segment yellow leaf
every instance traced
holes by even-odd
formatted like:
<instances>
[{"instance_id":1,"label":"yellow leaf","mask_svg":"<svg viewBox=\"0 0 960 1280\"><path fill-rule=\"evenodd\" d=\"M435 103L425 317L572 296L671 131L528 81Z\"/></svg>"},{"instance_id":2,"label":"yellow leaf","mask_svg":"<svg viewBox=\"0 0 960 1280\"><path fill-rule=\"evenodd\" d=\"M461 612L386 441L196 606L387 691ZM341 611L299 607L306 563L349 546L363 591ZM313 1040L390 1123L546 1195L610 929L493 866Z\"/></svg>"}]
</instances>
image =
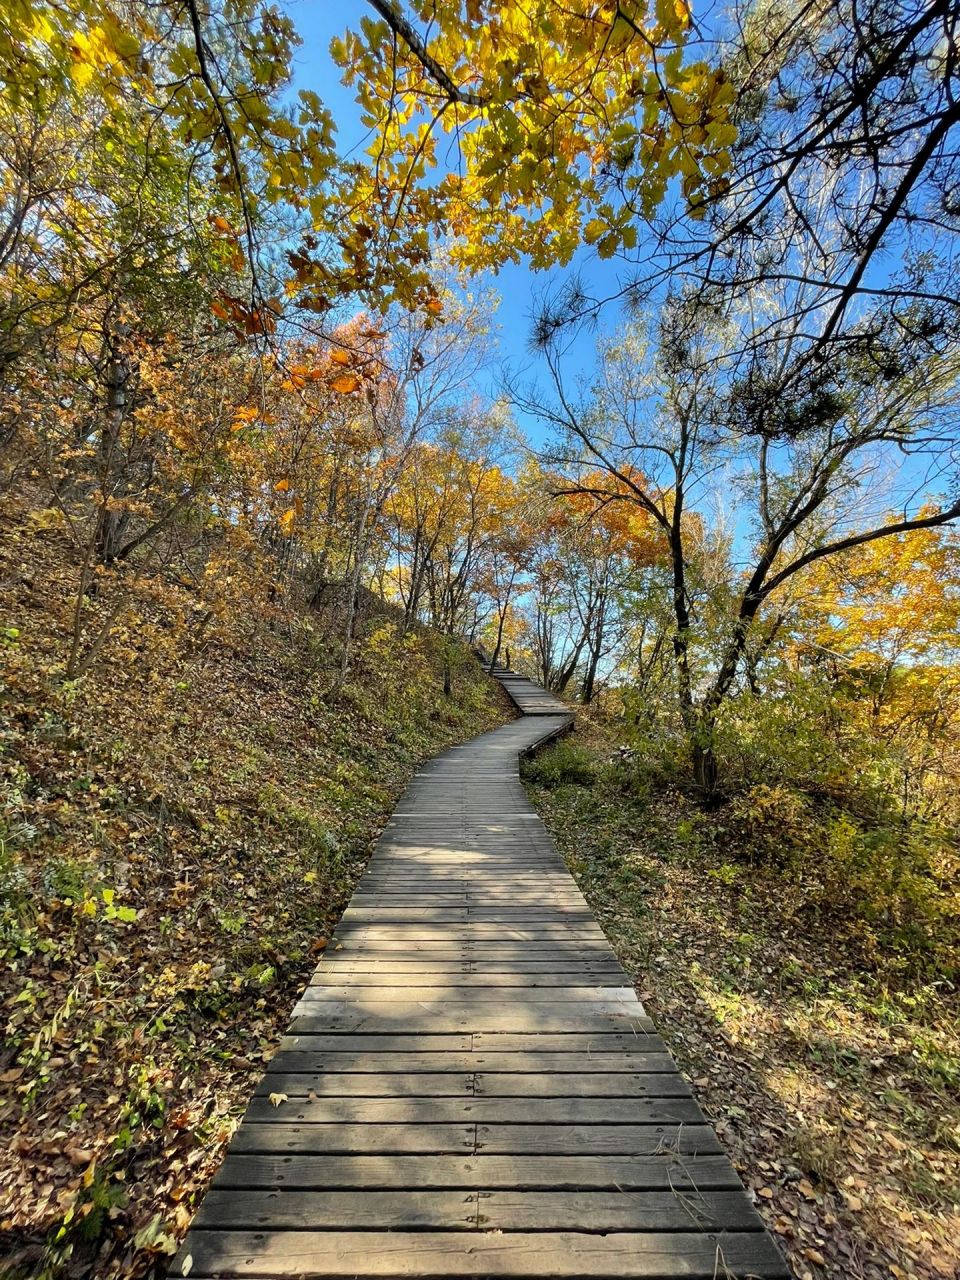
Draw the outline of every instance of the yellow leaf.
<instances>
[{"instance_id":1,"label":"yellow leaf","mask_svg":"<svg viewBox=\"0 0 960 1280\"><path fill-rule=\"evenodd\" d=\"M281 531L287 536L291 535L296 516L296 509L292 506L280 516L278 521Z\"/></svg>"},{"instance_id":2,"label":"yellow leaf","mask_svg":"<svg viewBox=\"0 0 960 1280\"><path fill-rule=\"evenodd\" d=\"M269 1095L269 1101L272 1106L276 1108L278 1107L288 1100L288 1094L277 1092L271 1092Z\"/></svg>"}]
</instances>

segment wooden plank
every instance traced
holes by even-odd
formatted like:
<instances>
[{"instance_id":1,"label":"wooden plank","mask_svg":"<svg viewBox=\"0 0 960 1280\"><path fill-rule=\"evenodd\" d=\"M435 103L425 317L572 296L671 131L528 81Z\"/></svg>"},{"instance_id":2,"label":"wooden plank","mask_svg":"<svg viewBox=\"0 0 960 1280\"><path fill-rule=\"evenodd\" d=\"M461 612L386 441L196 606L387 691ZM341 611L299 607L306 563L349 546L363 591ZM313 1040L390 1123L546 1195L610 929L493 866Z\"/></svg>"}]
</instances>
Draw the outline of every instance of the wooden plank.
<instances>
[{"instance_id":1,"label":"wooden plank","mask_svg":"<svg viewBox=\"0 0 960 1280\"><path fill-rule=\"evenodd\" d=\"M397 1155L346 1156L302 1155L241 1155L231 1149L216 1175L215 1188L385 1189L394 1188L528 1189L587 1190L676 1190L693 1192L741 1187L736 1173L726 1156L704 1155L677 1157L669 1153L652 1156L503 1156L484 1154L465 1156Z\"/></svg>"},{"instance_id":2,"label":"wooden plank","mask_svg":"<svg viewBox=\"0 0 960 1280\"><path fill-rule=\"evenodd\" d=\"M332 1051L365 1048L371 1051L387 1049L416 1052L428 1049L505 1053L579 1053L593 1056L646 1051L653 1042L662 1047L663 1042L650 1027L642 1031L609 1029L593 1032L476 1032L471 1034L442 1032L386 1032L348 1033L331 1031L323 1019L304 1016L292 1023L290 1033L313 1036L312 1048L324 1048L317 1038L324 1038Z\"/></svg>"},{"instance_id":3,"label":"wooden plank","mask_svg":"<svg viewBox=\"0 0 960 1280\"><path fill-rule=\"evenodd\" d=\"M339 999L330 997L324 988L307 988L301 999L304 1011L313 1017L329 1019L332 1026L338 1018L382 1018L394 1022L403 1018L416 1023L415 1029L431 1030L427 1020L466 1021L472 1031L536 1031L552 1029L546 1024L554 1014L571 1030L591 1029L591 1019L601 1019L599 1026L604 1026L609 1018L629 1020L644 1017L643 1008L631 990L629 995L604 997L602 988L592 988L576 1002L579 1007L572 1013L568 1002L549 992L536 999L526 991L505 990L497 1001L500 1018L494 1017L486 1006L489 1002L475 992L462 995L458 1000L440 1003L436 992L413 996L407 1001L386 999L382 993L369 994L364 991Z\"/></svg>"},{"instance_id":4,"label":"wooden plank","mask_svg":"<svg viewBox=\"0 0 960 1280\"><path fill-rule=\"evenodd\" d=\"M419 1052L430 1052L442 1057L455 1052L470 1054L473 1036L460 1034L420 1034L412 1039L407 1035L390 1034L376 1035L360 1035L330 1033L324 1021L307 1019L301 1024L298 1019L297 1026L303 1025L305 1033L310 1036L309 1046L310 1050L333 1054L364 1054L415 1050ZM288 1035L281 1043L281 1050L287 1041L300 1040L299 1036ZM311 1029L315 1024L317 1028L316 1034Z\"/></svg>"},{"instance_id":5,"label":"wooden plank","mask_svg":"<svg viewBox=\"0 0 960 1280\"><path fill-rule=\"evenodd\" d=\"M644 1052L602 1054L493 1052L459 1054L453 1051L397 1051L387 1059L384 1055L363 1050L349 1051L311 1050L309 1040L293 1036L284 1041L280 1052L266 1064L268 1073L279 1071L328 1070L371 1072L466 1071L517 1074L539 1074L547 1072L575 1073L580 1072L661 1073L676 1069L665 1047Z\"/></svg>"},{"instance_id":6,"label":"wooden plank","mask_svg":"<svg viewBox=\"0 0 960 1280\"><path fill-rule=\"evenodd\" d=\"M602 1054L494 1052L460 1054L452 1051L397 1051L389 1055L364 1051L311 1050L303 1037L288 1037L277 1054L266 1065L267 1074L332 1071L379 1074L384 1072L409 1073L448 1071L502 1074L587 1073L616 1073L661 1074L676 1070L674 1062L665 1048L643 1052Z\"/></svg>"},{"instance_id":7,"label":"wooden plank","mask_svg":"<svg viewBox=\"0 0 960 1280\"><path fill-rule=\"evenodd\" d=\"M358 1194L354 1191L242 1190L213 1190L207 1195L194 1225L206 1228L252 1228L329 1230L430 1228L446 1230L551 1231L686 1231L714 1229L721 1224L728 1230L762 1230L762 1220L741 1192L709 1191L698 1193L645 1191L581 1192L487 1190L395 1190Z\"/></svg>"},{"instance_id":8,"label":"wooden plank","mask_svg":"<svg viewBox=\"0 0 960 1280\"><path fill-rule=\"evenodd\" d=\"M522 1000L523 1007L537 1007L543 1003L584 1005L594 1008L598 1002L598 993L609 993L611 998L627 999L634 994L631 988L598 983L590 986L571 986L568 979L545 986L533 983L505 985L485 982L481 975L471 983L436 982L418 985L350 982L342 975L337 982L312 981L304 993L304 999L320 999L341 1002L359 1001L365 1007L374 990L378 1004L392 1000L400 1002L426 1002L432 1007L438 1003L462 1004L469 1001L471 1006L479 1002L495 1002L499 1008ZM637 1006L638 1016L642 1011L642 1006Z\"/></svg>"},{"instance_id":9,"label":"wooden plank","mask_svg":"<svg viewBox=\"0 0 960 1280\"><path fill-rule=\"evenodd\" d=\"M423 921L422 912L464 912L470 917L476 917L480 913L495 913L498 917L519 918L537 918L551 914L564 924L572 918L588 920L584 902L551 895L546 899L524 892L509 897L506 893L501 901L484 896L465 894L457 900L435 899L425 890L388 893L382 889L368 895L360 895L354 900L359 903L356 912L346 918L355 920L362 911L376 922L392 915L411 922Z\"/></svg>"},{"instance_id":10,"label":"wooden plank","mask_svg":"<svg viewBox=\"0 0 960 1280\"><path fill-rule=\"evenodd\" d=\"M521 961L492 958L485 962L475 955L456 958L373 956L365 958L348 958L341 953L336 952L324 958L315 975L333 972L353 973L385 979L394 975L435 973L440 975L461 973L481 977L514 977L521 981L528 980L535 981L540 975L565 977L579 975L593 976L598 975L620 977L622 985L629 985L629 980L621 967L614 962L561 960Z\"/></svg>"},{"instance_id":11,"label":"wooden plank","mask_svg":"<svg viewBox=\"0 0 960 1280\"><path fill-rule=\"evenodd\" d=\"M412 907L383 905L375 907L358 907L344 912L337 930L338 934L344 934L362 925L384 930L389 926L399 925L405 928L420 925L438 926L442 928L465 925L474 928L484 925L504 924L511 927L543 931L548 928L580 934L592 934L596 928L589 913L581 908L560 909L529 907L508 908L467 905L460 906Z\"/></svg>"},{"instance_id":12,"label":"wooden plank","mask_svg":"<svg viewBox=\"0 0 960 1280\"><path fill-rule=\"evenodd\" d=\"M482 1122L499 1125L524 1123L557 1125L578 1124L704 1124L699 1107L689 1098L588 1097L533 1098L526 1096L508 1098L472 1095L463 1097L438 1096L434 1097L346 1098L314 1097L289 1099L276 1106L266 1097L254 1097L245 1114L243 1122L263 1124L413 1124Z\"/></svg>"},{"instance_id":13,"label":"wooden plank","mask_svg":"<svg viewBox=\"0 0 960 1280\"><path fill-rule=\"evenodd\" d=\"M441 1191L331 1192L222 1190L214 1189L208 1193L193 1225L204 1229L261 1227L286 1230L298 1228L322 1230L439 1228L445 1230L478 1230L480 1191L445 1190ZM324 1248L319 1242L318 1253Z\"/></svg>"},{"instance_id":14,"label":"wooden plank","mask_svg":"<svg viewBox=\"0 0 960 1280\"><path fill-rule=\"evenodd\" d=\"M406 1153L443 1154L465 1154L474 1151L476 1124L434 1124L375 1126L351 1124L301 1125L278 1122L274 1124L245 1124L240 1126L230 1143L230 1150L240 1154L285 1153L308 1154L376 1154L385 1155Z\"/></svg>"},{"instance_id":15,"label":"wooden plank","mask_svg":"<svg viewBox=\"0 0 960 1280\"><path fill-rule=\"evenodd\" d=\"M631 1014L625 1005L606 1008L591 1007L585 1003L576 1006L553 1003L520 1005L503 1007L479 1002L472 1005L438 1003L431 1008L423 1003L413 1005L385 1002L368 1005L361 1002L324 1002L306 994L294 1009L295 1017L303 1015L322 1020L330 1030L431 1032L446 1031L490 1031L543 1032L624 1030L643 1026L640 1014Z\"/></svg>"},{"instance_id":16,"label":"wooden plank","mask_svg":"<svg viewBox=\"0 0 960 1280\"><path fill-rule=\"evenodd\" d=\"M681 1155L718 1154L722 1150L710 1125L609 1125L463 1124L419 1123L378 1125L364 1124L294 1124L279 1122L241 1125L231 1143L231 1150L241 1154L447 1154L466 1153L552 1155L654 1155L667 1150Z\"/></svg>"},{"instance_id":17,"label":"wooden plank","mask_svg":"<svg viewBox=\"0 0 960 1280\"><path fill-rule=\"evenodd\" d=\"M425 988L462 992L476 989L499 990L505 988L519 988L526 992L557 989L566 993L583 989L580 984L590 981L592 991L599 987L617 989L625 983L623 972L587 973L581 970L522 974L505 974L485 971L476 973L460 968L444 971L411 968L402 972L386 972L346 970L338 966L330 966L312 975L309 987L342 992L345 996L347 991L368 988L377 990L383 998L394 998L394 989L399 992Z\"/></svg>"},{"instance_id":18,"label":"wooden plank","mask_svg":"<svg viewBox=\"0 0 960 1280\"><path fill-rule=\"evenodd\" d=\"M398 953L412 955L425 953L475 957L488 953L491 958L518 959L549 959L558 957L615 960L614 953L607 943L552 939L519 945L508 939L479 942L468 938L446 939L378 939L369 939L362 944L352 939L336 939L330 949L331 954L374 956L380 954Z\"/></svg>"},{"instance_id":19,"label":"wooden plank","mask_svg":"<svg viewBox=\"0 0 960 1280\"><path fill-rule=\"evenodd\" d=\"M599 926L584 924L569 926L563 923L522 926L518 925L465 922L461 924L406 924L399 922L394 924L346 924L339 926L335 936L341 940L350 939L355 943L361 940L420 940L437 942L470 939L546 943L557 941L568 946L572 943L593 942L599 945L607 944Z\"/></svg>"},{"instance_id":20,"label":"wooden plank","mask_svg":"<svg viewBox=\"0 0 960 1280\"><path fill-rule=\"evenodd\" d=\"M192 1278L226 1275L274 1280L354 1280L358 1277L420 1277L432 1280L510 1276L585 1280L633 1277L662 1280L718 1280L719 1276L748 1274L763 1280L788 1280L788 1272L769 1238L762 1232L725 1232L721 1237L699 1232L594 1234L567 1232L512 1233L478 1232L466 1242L462 1232L391 1232L377 1236L375 1247L369 1232L237 1231L203 1230L191 1238Z\"/></svg>"},{"instance_id":21,"label":"wooden plank","mask_svg":"<svg viewBox=\"0 0 960 1280\"><path fill-rule=\"evenodd\" d=\"M664 1151L675 1152L679 1155L720 1153L722 1149L712 1127L706 1124L674 1126L668 1123L644 1125L561 1124L551 1125L523 1124L501 1125L484 1123L477 1126L476 1151L497 1154L575 1155L579 1154L652 1155Z\"/></svg>"},{"instance_id":22,"label":"wooden plank","mask_svg":"<svg viewBox=\"0 0 960 1280\"><path fill-rule=\"evenodd\" d=\"M543 1097L567 1098L600 1096L615 1097L684 1097L690 1095L690 1087L677 1071L658 1073L599 1072L591 1073L584 1071L574 1074L560 1072L537 1074L484 1072L474 1076L474 1095L480 1097L490 1096Z\"/></svg>"},{"instance_id":23,"label":"wooden plank","mask_svg":"<svg viewBox=\"0 0 960 1280\"><path fill-rule=\"evenodd\" d=\"M690 1087L677 1072L655 1073L548 1073L538 1074L504 1073L434 1072L388 1073L373 1071L367 1073L329 1072L269 1073L259 1083L254 1094L264 1097L271 1092L285 1093L291 1098L313 1094L319 1097L434 1097L447 1096L522 1097L685 1097L690 1095Z\"/></svg>"},{"instance_id":24,"label":"wooden plank","mask_svg":"<svg viewBox=\"0 0 960 1280\"><path fill-rule=\"evenodd\" d=\"M522 876L506 870L502 875L496 891L490 892L485 870L469 876L462 868L453 872L443 883L457 885L457 897L460 901L479 904L499 905L504 902L515 903L518 896L521 904L580 905L584 900L578 891L566 890L545 868ZM426 898L431 902L436 900L438 878L434 869L421 873L395 868L388 880L373 874L362 882L362 889L358 889L357 901L361 904L386 898L393 902L397 899Z\"/></svg>"},{"instance_id":25,"label":"wooden plank","mask_svg":"<svg viewBox=\"0 0 960 1280\"><path fill-rule=\"evenodd\" d=\"M313 1094L320 1097L351 1097L374 1098L382 1096L396 1098L409 1097L474 1096L476 1074L469 1072L384 1073L375 1071L361 1074L332 1071L323 1073L268 1073L257 1085L255 1096L266 1096L270 1093L285 1093L291 1098Z\"/></svg>"},{"instance_id":26,"label":"wooden plank","mask_svg":"<svg viewBox=\"0 0 960 1280\"><path fill-rule=\"evenodd\" d=\"M371 910L405 912L421 909L426 906L433 909L499 910L551 910L565 914L571 911L585 911L584 899L578 894L561 894L555 890L551 892L505 887L502 892L495 894L485 889L471 893L466 887L456 893L435 891L426 886L418 890L396 887L364 885L362 881L352 900L356 906Z\"/></svg>"},{"instance_id":27,"label":"wooden plank","mask_svg":"<svg viewBox=\"0 0 960 1280\"><path fill-rule=\"evenodd\" d=\"M645 1017L647 1027L643 1032L632 1029L626 1031L610 1030L594 1033L572 1033L548 1034L541 1033L477 1032L472 1039L473 1049L482 1051L568 1052L599 1053L642 1051L652 1042L663 1043L657 1035L650 1019Z\"/></svg>"}]
</instances>

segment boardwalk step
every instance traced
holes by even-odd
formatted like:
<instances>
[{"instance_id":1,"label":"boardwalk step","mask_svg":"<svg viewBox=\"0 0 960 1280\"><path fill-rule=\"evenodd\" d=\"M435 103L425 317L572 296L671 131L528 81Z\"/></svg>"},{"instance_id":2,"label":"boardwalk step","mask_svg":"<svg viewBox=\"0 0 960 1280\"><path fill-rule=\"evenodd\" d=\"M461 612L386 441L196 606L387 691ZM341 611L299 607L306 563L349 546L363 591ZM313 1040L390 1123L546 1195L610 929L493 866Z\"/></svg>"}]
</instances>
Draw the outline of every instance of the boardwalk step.
<instances>
[{"instance_id":1,"label":"boardwalk step","mask_svg":"<svg viewBox=\"0 0 960 1280\"><path fill-rule=\"evenodd\" d=\"M592 1278L645 1277L661 1280L715 1280L724 1276L749 1276L769 1280L786 1276L780 1254L764 1232L624 1232L605 1235L569 1232L530 1232L502 1234L482 1230L467 1239L462 1232L390 1232L385 1224L381 1235L372 1237L370 1232L238 1231L198 1230L191 1239L192 1276L224 1274L261 1280L354 1280L358 1277L418 1277L442 1280L491 1276Z\"/></svg>"}]
</instances>

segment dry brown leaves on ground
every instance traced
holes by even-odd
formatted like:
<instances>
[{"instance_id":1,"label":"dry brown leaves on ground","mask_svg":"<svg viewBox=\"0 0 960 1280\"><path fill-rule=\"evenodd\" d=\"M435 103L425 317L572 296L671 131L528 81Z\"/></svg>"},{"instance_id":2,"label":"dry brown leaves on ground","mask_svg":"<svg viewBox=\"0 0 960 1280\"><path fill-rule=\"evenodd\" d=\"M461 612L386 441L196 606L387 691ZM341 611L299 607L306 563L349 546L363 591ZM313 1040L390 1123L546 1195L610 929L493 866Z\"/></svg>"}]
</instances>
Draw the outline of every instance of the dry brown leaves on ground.
<instances>
[{"instance_id":1,"label":"dry brown leaves on ground","mask_svg":"<svg viewBox=\"0 0 960 1280\"><path fill-rule=\"evenodd\" d=\"M189 593L158 580L134 584L94 667L77 682L61 678L79 572L68 541L57 530L10 520L0 531L0 598L4 618L0 857L3 1048L0 1058L0 1273L32 1278L87 1277L103 1280L161 1275L212 1173L397 794L420 759L504 721L509 713L468 655L460 656L453 700L442 697L442 654L426 634L398 636L389 617L370 617L358 644L354 682L335 700L329 699L329 642L315 619L251 608L235 625L204 629L199 643L183 620L192 607ZM95 598L84 605L92 628L99 623Z\"/></svg>"}]
</instances>

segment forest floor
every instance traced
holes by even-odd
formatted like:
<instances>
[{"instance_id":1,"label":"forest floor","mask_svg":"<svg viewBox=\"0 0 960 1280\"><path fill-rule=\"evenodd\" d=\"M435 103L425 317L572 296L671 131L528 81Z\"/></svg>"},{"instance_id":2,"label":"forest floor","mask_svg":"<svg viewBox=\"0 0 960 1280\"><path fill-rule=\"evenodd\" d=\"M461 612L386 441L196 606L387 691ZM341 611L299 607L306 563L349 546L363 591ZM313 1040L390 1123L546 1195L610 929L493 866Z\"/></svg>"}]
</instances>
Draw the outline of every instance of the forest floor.
<instances>
[{"instance_id":1,"label":"forest floor","mask_svg":"<svg viewBox=\"0 0 960 1280\"><path fill-rule=\"evenodd\" d=\"M937 982L906 981L858 951L855 930L809 909L800 886L778 873L747 866L724 839L719 818L712 842L701 810L679 789L635 786L636 771L600 730L585 728L524 766L529 792L640 993L800 1280L955 1280L960 1270L960 1021L955 989Z\"/></svg>"},{"instance_id":2,"label":"forest floor","mask_svg":"<svg viewBox=\"0 0 960 1280\"><path fill-rule=\"evenodd\" d=\"M0 637L4 690L0 715L0 1010L4 1024L0 1085L0 1276L116 1280L161 1275L223 1153L232 1131L384 823L419 761L511 718L506 700L463 649L453 653L454 696L442 696L443 642L426 631L401 637L390 614L368 614L360 628L351 679L331 698L333 646L319 619L256 606L194 626L195 596L177 583L132 579L121 609L84 602L85 642L109 623L95 661L80 679L63 680L81 566L64 531L51 515L8 512L0 520Z\"/></svg>"}]
</instances>

